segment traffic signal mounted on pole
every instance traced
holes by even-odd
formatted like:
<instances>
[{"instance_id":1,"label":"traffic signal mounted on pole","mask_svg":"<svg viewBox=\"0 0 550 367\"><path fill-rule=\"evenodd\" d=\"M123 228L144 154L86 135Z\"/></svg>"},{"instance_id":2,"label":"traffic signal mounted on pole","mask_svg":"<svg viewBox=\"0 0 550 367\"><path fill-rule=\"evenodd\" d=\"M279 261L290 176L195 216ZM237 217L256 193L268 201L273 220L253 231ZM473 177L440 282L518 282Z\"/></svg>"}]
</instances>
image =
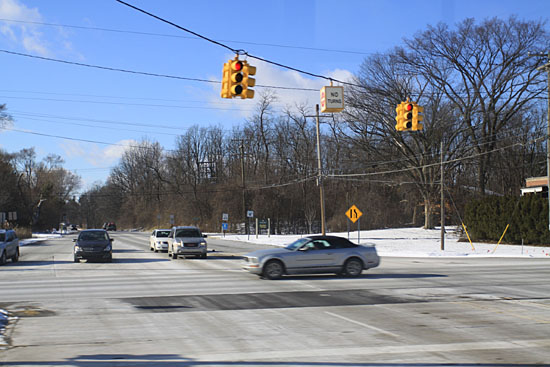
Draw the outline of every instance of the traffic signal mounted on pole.
<instances>
[{"instance_id":1,"label":"traffic signal mounted on pole","mask_svg":"<svg viewBox=\"0 0 550 367\"><path fill-rule=\"evenodd\" d=\"M403 108L404 102L400 102L397 106L395 110L396 110L396 118L395 116L396 122L395 129L398 131L402 131L404 130L403 125Z\"/></svg>"},{"instance_id":2,"label":"traffic signal mounted on pole","mask_svg":"<svg viewBox=\"0 0 550 367\"><path fill-rule=\"evenodd\" d=\"M255 86L255 79L248 76L256 74L256 67L251 66L245 61L238 60L238 55L234 59L224 63L223 71L221 97L224 98L232 98L239 97L243 99L254 97L254 91L248 88Z\"/></svg>"}]
</instances>

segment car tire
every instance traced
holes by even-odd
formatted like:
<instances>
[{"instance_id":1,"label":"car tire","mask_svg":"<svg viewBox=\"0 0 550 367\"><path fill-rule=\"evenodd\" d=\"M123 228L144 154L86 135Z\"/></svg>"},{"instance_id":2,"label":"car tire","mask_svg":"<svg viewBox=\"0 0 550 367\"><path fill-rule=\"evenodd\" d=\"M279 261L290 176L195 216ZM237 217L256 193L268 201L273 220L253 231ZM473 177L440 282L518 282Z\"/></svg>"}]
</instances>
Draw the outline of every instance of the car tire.
<instances>
[{"instance_id":1,"label":"car tire","mask_svg":"<svg viewBox=\"0 0 550 367\"><path fill-rule=\"evenodd\" d=\"M76 263L80 263L80 259L79 258L75 256L74 258L74 262Z\"/></svg>"},{"instance_id":2,"label":"car tire","mask_svg":"<svg viewBox=\"0 0 550 367\"><path fill-rule=\"evenodd\" d=\"M154 248L152 247L150 247L150 251L154 251Z\"/></svg>"},{"instance_id":3,"label":"car tire","mask_svg":"<svg viewBox=\"0 0 550 367\"><path fill-rule=\"evenodd\" d=\"M11 259L13 263L18 262L20 254L19 249L20 248L17 248L15 253L13 257Z\"/></svg>"},{"instance_id":4,"label":"car tire","mask_svg":"<svg viewBox=\"0 0 550 367\"><path fill-rule=\"evenodd\" d=\"M363 268L363 263L360 259L356 258L349 258L345 263L343 267L343 272L346 276L351 277L357 277L361 275Z\"/></svg>"},{"instance_id":5,"label":"car tire","mask_svg":"<svg viewBox=\"0 0 550 367\"><path fill-rule=\"evenodd\" d=\"M284 273L284 266L281 261L277 260L270 260L264 265L262 273L265 278L272 280L281 278Z\"/></svg>"},{"instance_id":6,"label":"car tire","mask_svg":"<svg viewBox=\"0 0 550 367\"><path fill-rule=\"evenodd\" d=\"M2 265L6 264L6 260L7 261L5 250L0 257L0 265Z\"/></svg>"},{"instance_id":7,"label":"car tire","mask_svg":"<svg viewBox=\"0 0 550 367\"><path fill-rule=\"evenodd\" d=\"M172 256L171 256L173 260L177 260L178 256L176 253L172 253Z\"/></svg>"},{"instance_id":8,"label":"car tire","mask_svg":"<svg viewBox=\"0 0 550 367\"><path fill-rule=\"evenodd\" d=\"M200 257L202 259L206 259L207 258L207 254L205 253L203 254L201 254Z\"/></svg>"}]
</instances>

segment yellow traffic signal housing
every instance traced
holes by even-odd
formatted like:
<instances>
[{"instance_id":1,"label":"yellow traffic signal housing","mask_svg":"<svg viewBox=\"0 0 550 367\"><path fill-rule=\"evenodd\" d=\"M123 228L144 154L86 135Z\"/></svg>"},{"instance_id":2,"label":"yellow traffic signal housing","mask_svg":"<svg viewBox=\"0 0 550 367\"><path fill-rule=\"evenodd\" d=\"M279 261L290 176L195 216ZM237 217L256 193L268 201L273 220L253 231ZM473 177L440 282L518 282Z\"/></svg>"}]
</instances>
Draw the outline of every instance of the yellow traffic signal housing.
<instances>
[{"instance_id":1,"label":"yellow traffic signal housing","mask_svg":"<svg viewBox=\"0 0 550 367\"><path fill-rule=\"evenodd\" d=\"M412 130L415 131L422 130L424 125L419 122L423 121L424 116L419 114L424 112L424 107L420 106L419 106L415 103L413 104L412 125Z\"/></svg>"},{"instance_id":2,"label":"yellow traffic signal housing","mask_svg":"<svg viewBox=\"0 0 550 367\"><path fill-rule=\"evenodd\" d=\"M254 90L250 89L250 88L255 86L255 79L250 77L256 74L256 67L249 65L247 61L242 61L243 65L243 79L242 83L243 89L241 97L242 99L250 98L250 99L254 97Z\"/></svg>"},{"instance_id":3,"label":"yellow traffic signal housing","mask_svg":"<svg viewBox=\"0 0 550 367\"><path fill-rule=\"evenodd\" d=\"M403 123L403 109L405 102L400 102L400 104L398 104L395 110L396 110L396 116L395 118L397 122L395 126L396 130L398 131L402 131L404 130Z\"/></svg>"},{"instance_id":4,"label":"yellow traffic signal housing","mask_svg":"<svg viewBox=\"0 0 550 367\"><path fill-rule=\"evenodd\" d=\"M403 102L403 115L402 126L402 130L411 130L413 125L413 114L414 106L412 102Z\"/></svg>"},{"instance_id":5,"label":"yellow traffic signal housing","mask_svg":"<svg viewBox=\"0 0 550 367\"><path fill-rule=\"evenodd\" d=\"M224 63L223 68L222 86L221 93L221 97L224 98L232 98L230 90L231 86L230 71L230 64L231 60L228 62Z\"/></svg>"}]
</instances>

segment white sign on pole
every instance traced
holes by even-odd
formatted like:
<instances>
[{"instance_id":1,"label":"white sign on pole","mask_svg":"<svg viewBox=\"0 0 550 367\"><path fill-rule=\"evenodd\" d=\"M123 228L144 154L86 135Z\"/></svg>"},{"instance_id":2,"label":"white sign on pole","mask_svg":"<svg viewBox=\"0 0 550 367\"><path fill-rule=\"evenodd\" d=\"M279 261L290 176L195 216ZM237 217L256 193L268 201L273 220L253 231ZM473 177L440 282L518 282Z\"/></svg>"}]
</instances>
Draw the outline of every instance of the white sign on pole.
<instances>
[{"instance_id":1,"label":"white sign on pole","mask_svg":"<svg viewBox=\"0 0 550 367\"><path fill-rule=\"evenodd\" d=\"M248 211L247 212L247 217L249 218L253 218L254 216L254 211L250 210Z\"/></svg>"},{"instance_id":2,"label":"white sign on pole","mask_svg":"<svg viewBox=\"0 0 550 367\"><path fill-rule=\"evenodd\" d=\"M174 215L172 213L170 216L170 224L173 225L174 225L175 221Z\"/></svg>"},{"instance_id":3,"label":"white sign on pole","mask_svg":"<svg viewBox=\"0 0 550 367\"><path fill-rule=\"evenodd\" d=\"M321 89L321 112L341 112L344 108L344 92L343 87L339 86L336 87L332 86L326 86Z\"/></svg>"},{"instance_id":4,"label":"white sign on pole","mask_svg":"<svg viewBox=\"0 0 550 367\"><path fill-rule=\"evenodd\" d=\"M224 221L228 221L228 213L223 213L222 216L222 220Z\"/></svg>"}]
</instances>

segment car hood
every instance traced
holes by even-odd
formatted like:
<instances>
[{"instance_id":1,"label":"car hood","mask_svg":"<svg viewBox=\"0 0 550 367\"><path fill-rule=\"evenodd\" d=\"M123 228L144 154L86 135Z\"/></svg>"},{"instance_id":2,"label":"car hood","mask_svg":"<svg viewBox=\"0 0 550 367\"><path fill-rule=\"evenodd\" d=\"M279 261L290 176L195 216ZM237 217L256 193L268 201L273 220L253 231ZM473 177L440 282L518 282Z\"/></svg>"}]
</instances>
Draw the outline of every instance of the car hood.
<instances>
[{"instance_id":1,"label":"car hood","mask_svg":"<svg viewBox=\"0 0 550 367\"><path fill-rule=\"evenodd\" d=\"M175 240L177 242L192 243L196 243L205 242L205 239L202 237L176 237Z\"/></svg>"},{"instance_id":2,"label":"car hood","mask_svg":"<svg viewBox=\"0 0 550 367\"><path fill-rule=\"evenodd\" d=\"M274 248L272 249L267 249L257 250L246 254L245 257L253 257L258 258L270 255L274 255L287 253L290 251L284 248Z\"/></svg>"},{"instance_id":3,"label":"car hood","mask_svg":"<svg viewBox=\"0 0 550 367\"><path fill-rule=\"evenodd\" d=\"M111 243L108 241L77 241L76 244L77 246L82 247L101 247L99 246L105 247Z\"/></svg>"}]
</instances>

